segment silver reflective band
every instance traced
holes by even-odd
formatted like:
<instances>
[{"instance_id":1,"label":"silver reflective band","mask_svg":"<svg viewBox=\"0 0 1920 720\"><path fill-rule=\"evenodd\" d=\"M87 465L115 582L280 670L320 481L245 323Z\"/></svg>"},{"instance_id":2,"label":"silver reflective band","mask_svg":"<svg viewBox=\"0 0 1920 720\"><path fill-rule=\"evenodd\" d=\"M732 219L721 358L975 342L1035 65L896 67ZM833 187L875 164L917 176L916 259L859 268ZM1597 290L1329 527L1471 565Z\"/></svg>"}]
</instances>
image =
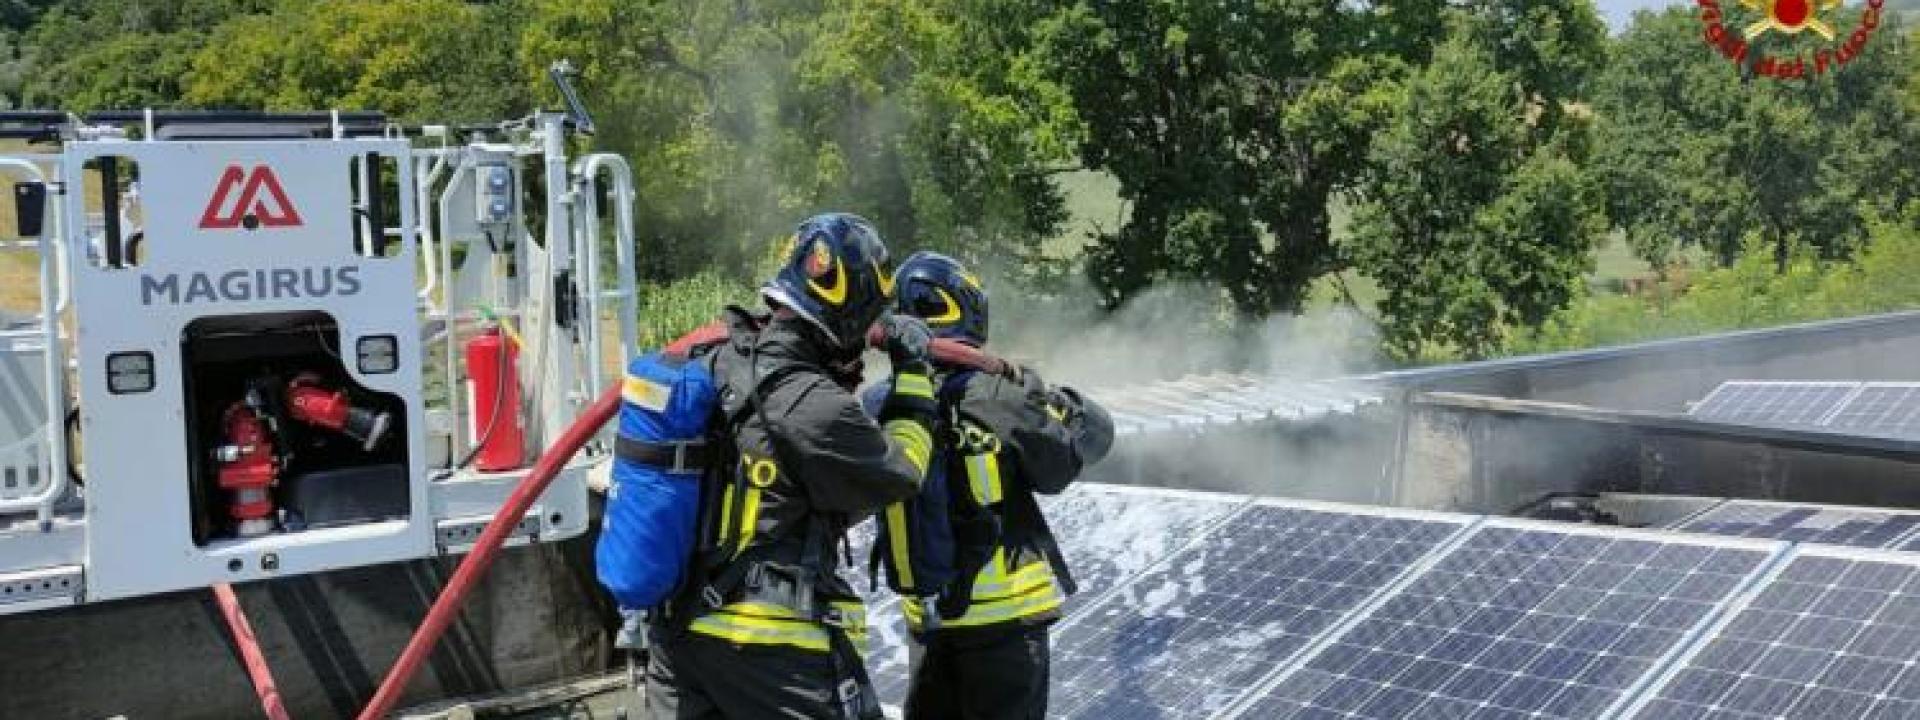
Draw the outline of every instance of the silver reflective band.
<instances>
[{"instance_id":1,"label":"silver reflective band","mask_svg":"<svg viewBox=\"0 0 1920 720\"><path fill-rule=\"evenodd\" d=\"M153 390L155 385L152 354L145 351L111 353L106 360L109 392L116 394L144 393Z\"/></svg>"},{"instance_id":2,"label":"silver reflective band","mask_svg":"<svg viewBox=\"0 0 1920 720\"><path fill-rule=\"evenodd\" d=\"M398 368L397 338L391 335L374 335L360 338L356 343L357 369L363 374L385 374L395 372Z\"/></svg>"}]
</instances>

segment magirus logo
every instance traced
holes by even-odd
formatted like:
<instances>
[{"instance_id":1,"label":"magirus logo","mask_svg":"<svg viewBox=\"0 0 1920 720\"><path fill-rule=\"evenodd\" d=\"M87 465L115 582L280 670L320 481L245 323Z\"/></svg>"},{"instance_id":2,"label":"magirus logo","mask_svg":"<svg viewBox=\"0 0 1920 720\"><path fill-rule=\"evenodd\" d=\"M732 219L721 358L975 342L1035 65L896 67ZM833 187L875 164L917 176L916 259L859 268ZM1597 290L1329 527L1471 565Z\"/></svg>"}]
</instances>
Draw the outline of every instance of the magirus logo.
<instances>
[{"instance_id":1,"label":"magirus logo","mask_svg":"<svg viewBox=\"0 0 1920 720\"><path fill-rule=\"evenodd\" d=\"M1696 0L1705 27L1704 40L1719 54L1750 70L1756 75L1781 79L1806 79L1840 69L1861 54L1882 21L1884 0L1867 0L1856 22L1842 26L1842 17L1852 17L1841 0ZM1764 48L1789 48L1778 52Z\"/></svg>"},{"instance_id":2,"label":"magirus logo","mask_svg":"<svg viewBox=\"0 0 1920 720\"><path fill-rule=\"evenodd\" d=\"M248 170L238 165L230 165L224 171L202 214L199 227L203 229L226 229L243 228L253 230L260 228L299 227L303 221L270 166L260 164Z\"/></svg>"},{"instance_id":3,"label":"magirus logo","mask_svg":"<svg viewBox=\"0 0 1920 720\"><path fill-rule=\"evenodd\" d=\"M223 303L291 299L312 299L358 295L363 286L358 265L336 267L268 268L212 273L199 272L187 274L146 275L139 277L142 306Z\"/></svg>"}]
</instances>

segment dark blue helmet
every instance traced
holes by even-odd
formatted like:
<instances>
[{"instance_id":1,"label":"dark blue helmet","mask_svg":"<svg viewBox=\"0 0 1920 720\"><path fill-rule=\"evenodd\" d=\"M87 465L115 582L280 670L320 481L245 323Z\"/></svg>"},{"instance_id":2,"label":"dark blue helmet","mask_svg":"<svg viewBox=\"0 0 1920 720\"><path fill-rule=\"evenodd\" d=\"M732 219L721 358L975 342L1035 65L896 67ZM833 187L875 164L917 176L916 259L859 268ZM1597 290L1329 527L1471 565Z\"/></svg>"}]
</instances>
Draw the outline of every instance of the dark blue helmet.
<instances>
[{"instance_id":1,"label":"dark blue helmet","mask_svg":"<svg viewBox=\"0 0 1920 720\"><path fill-rule=\"evenodd\" d=\"M893 289L889 252L872 224L859 216L845 213L829 213L812 217L801 223L790 242L786 262L772 281L762 287L763 297L788 308L812 322L843 352L865 348L867 331L889 307Z\"/></svg>"},{"instance_id":2,"label":"dark blue helmet","mask_svg":"<svg viewBox=\"0 0 1920 720\"><path fill-rule=\"evenodd\" d=\"M976 347L983 347L988 339L989 320L987 295L977 279L958 261L946 255L928 251L913 253L900 265L897 275L898 289L895 302L896 311L926 320L936 337L954 339Z\"/></svg>"}]
</instances>

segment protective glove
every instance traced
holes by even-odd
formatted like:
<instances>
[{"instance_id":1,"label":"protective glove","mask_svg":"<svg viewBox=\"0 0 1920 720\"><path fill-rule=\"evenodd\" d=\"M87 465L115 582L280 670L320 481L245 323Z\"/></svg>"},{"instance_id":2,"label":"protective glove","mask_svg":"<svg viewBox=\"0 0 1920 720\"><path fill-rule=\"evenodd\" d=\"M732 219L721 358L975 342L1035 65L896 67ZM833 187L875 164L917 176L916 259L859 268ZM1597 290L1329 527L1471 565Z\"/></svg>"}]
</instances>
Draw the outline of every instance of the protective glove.
<instances>
[{"instance_id":1,"label":"protective glove","mask_svg":"<svg viewBox=\"0 0 1920 720\"><path fill-rule=\"evenodd\" d=\"M1031 372L1023 366L1011 360L1002 360L1001 375L1010 380L1015 384L1025 386L1025 377Z\"/></svg>"},{"instance_id":2,"label":"protective glove","mask_svg":"<svg viewBox=\"0 0 1920 720\"><path fill-rule=\"evenodd\" d=\"M884 322L884 348L894 367L894 372L915 372L926 374L930 364L931 343L933 338L930 328L923 320L913 316L896 314L888 317Z\"/></svg>"}]
</instances>

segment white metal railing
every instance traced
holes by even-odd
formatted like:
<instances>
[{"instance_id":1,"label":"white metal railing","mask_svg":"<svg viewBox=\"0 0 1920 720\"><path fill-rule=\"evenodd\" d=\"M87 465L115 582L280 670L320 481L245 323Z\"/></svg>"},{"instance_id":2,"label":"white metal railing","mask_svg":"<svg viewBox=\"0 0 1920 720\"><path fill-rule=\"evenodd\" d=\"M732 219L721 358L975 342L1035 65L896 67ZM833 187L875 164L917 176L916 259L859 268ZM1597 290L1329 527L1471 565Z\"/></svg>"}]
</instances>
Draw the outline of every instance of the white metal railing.
<instances>
[{"instance_id":1,"label":"white metal railing","mask_svg":"<svg viewBox=\"0 0 1920 720\"><path fill-rule=\"evenodd\" d=\"M586 386L588 397L597 397L604 391L607 375L603 368L604 346L599 321L608 307L616 314L620 344L619 360L622 368L637 343L634 232L632 205L635 195L631 170L624 158L610 153L597 153L577 161L573 169L575 185L575 214L576 256L581 264L586 338ZM605 287L599 249L601 245L598 197L595 186L603 171L609 179L613 209L616 276L612 290Z\"/></svg>"},{"instance_id":2,"label":"white metal railing","mask_svg":"<svg viewBox=\"0 0 1920 720\"><path fill-rule=\"evenodd\" d=\"M60 313L68 301L64 258L67 242L59 221L63 214L59 194L49 192L46 214L52 218L51 232L43 235L40 244L40 314L38 330L44 356L41 363L44 393L43 402L45 423L38 435L38 443L15 442L8 447L44 447L44 452L34 452L38 465L28 464L23 467L38 468L36 489L12 498L0 491L0 514L34 511L43 527L51 523L54 504L68 491L66 433L51 431L66 415L65 373L66 353L61 336ZM47 184L46 172L36 163L21 157L0 157L0 170L22 181ZM13 467L14 459L0 460L7 467ZM5 485L5 478L0 476L0 488Z\"/></svg>"},{"instance_id":3,"label":"white metal railing","mask_svg":"<svg viewBox=\"0 0 1920 720\"><path fill-rule=\"evenodd\" d=\"M609 385L606 362L610 355L624 361L638 341L635 306L637 299L633 200L637 195L630 165L616 154L594 154L565 163L564 148L551 141L560 132L554 119L525 143L478 145L415 151L413 195L421 209L416 235L423 268L417 290L428 342L439 354L429 372L445 385L445 413L453 428L447 447L456 459L471 451L461 371L460 334L481 318L475 301L485 301L491 311L519 326L529 347L522 348L522 373L530 379L522 399L536 415L596 397ZM480 178L474 174L479 164L514 160L516 174L538 172L562 179L547 196L546 243L532 242L537 229L518 226L480 228L462 216ZM477 242L474 232L518 232L517 243L488 237L488 250L510 247L522 273L546 273L545 277L519 277L503 287L496 267L474 262L472 245L465 261L455 264L456 244ZM529 304L564 302L552 294L553 276L571 269L579 290L572 309L579 315L571 332L548 326L527 315ZM613 278L600 252L611 224ZM610 223L601 223L602 189L608 193ZM619 353L607 347L606 337L618 333ZM538 170L516 163L542 160ZM610 312L617 330L602 323Z\"/></svg>"},{"instance_id":4,"label":"white metal railing","mask_svg":"<svg viewBox=\"0 0 1920 720\"><path fill-rule=\"evenodd\" d=\"M419 221L416 230L420 250L419 255L426 276L423 285L419 290L419 297L429 317L443 317L446 313L445 305L434 297L440 288L441 268L441 258L437 250L437 239L433 232L432 212L434 207L432 195L432 189L444 175L449 166L447 153L441 152L429 157L416 156L415 187L416 206L419 210Z\"/></svg>"},{"instance_id":5,"label":"white metal railing","mask_svg":"<svg viewBox=\"0 0 1920 720\"><path fill-rule=\"evenodd\" d=\"M0 446L0 503L18 504L37 509L38 499L56 474L49 454L46 440L50 436L53 423L47 423L35 432Z\"/></svg>"}]
</instances>

